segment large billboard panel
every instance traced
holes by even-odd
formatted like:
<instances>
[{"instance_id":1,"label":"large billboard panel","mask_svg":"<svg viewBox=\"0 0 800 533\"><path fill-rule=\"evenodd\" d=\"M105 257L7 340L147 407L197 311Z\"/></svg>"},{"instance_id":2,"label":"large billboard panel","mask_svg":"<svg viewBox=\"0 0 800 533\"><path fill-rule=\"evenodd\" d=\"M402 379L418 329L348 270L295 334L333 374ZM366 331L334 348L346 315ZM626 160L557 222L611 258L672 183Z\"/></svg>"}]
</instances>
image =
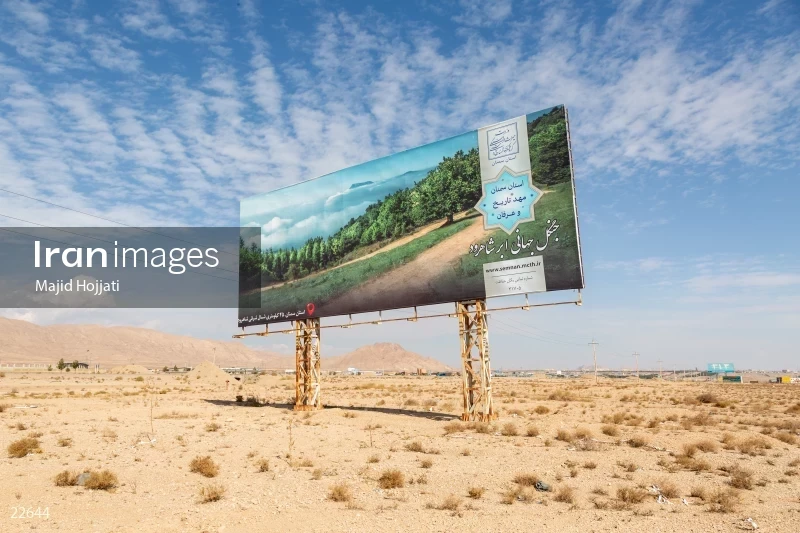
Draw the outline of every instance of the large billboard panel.
<instances>
[{"instance_id":1,"label":"large billboard panel","mask_svg":"<svg viewBox=\"0 0 800 533\"><path fill-rule=\"evenodd\" d=\"M564 106L556 106L246 199L241 202L240 220L244 235L240 242L240 303L239 322L241 326L411 307L497 296L584 288L567 113Z\"/></svg>"},{"instance_id":2,"label":"large billboard panel","mask_svg":"<svg viewBox=\"0 0 800 533\"><path fill-rule=\"evenodd\" d=\"M734 372L734 363L707 363L707 373L721 373Z\"/></svg>"}]
</instances>

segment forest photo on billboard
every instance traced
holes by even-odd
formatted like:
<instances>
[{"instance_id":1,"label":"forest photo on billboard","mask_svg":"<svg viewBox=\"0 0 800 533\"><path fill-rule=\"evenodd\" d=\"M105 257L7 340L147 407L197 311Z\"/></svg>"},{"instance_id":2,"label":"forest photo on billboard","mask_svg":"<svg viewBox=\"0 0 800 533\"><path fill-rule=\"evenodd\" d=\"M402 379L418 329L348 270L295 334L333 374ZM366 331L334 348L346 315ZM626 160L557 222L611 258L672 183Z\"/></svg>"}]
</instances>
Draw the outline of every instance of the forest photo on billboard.
<instances>
[{"instance_id":1,"label":"forest photo on billboard","mask_svg":"<svg viewBox=\"0 0 800 533\"><path fill-rule=\"evenodd\" d=\"M372 161L241 201L239 326L369 312L516 294L579 289L584 287L567 112L564 106L556 106Z\"/></svg>"}]
</instances>

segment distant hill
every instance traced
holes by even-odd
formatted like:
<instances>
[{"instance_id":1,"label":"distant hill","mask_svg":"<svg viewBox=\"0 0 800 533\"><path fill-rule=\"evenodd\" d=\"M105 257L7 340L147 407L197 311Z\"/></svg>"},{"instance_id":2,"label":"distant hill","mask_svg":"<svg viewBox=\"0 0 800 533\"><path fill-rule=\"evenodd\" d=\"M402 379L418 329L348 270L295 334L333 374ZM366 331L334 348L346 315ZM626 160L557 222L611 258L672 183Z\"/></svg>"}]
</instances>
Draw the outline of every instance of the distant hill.
<instances>
[{"instance_id":1,"label":"distant hill","mask_svg":"<svg viewBox=\"0 0 800 533\"><path fill-rule=\"evenodd\" d=\"M214 341L170 334L143 328L91 325L59 325L41 326L25 321L0 318L0 363L41 363L54 364L61 358L70 361L77 359L83 362L97 363L106 368L123 365L134 364L150 367L196 365L203 361L213 361L215 357L218 366L264 366L282 369L291 358L274 352L255 350L237 341Z\"/></svg>"},{"instance_id":2,"label":"distant hill","mask_svg":"<svg viewBox=\"0 0 800 533\"><path fill-rule=\"evenodd\" d=\"M35 363L54 364L61 358L99 364L105 369L132 364L155 368L166 366L196 366L204 361L216 361L217 366L264 367L271 369L294 369L294 356L250 348L239 341L214 341L170 334L143 328L91 325L59 325L41 326L25 321L0 318L0 363ZM345 370L351 367L367 370L400 370L413 371L420 367L430 371L448 370L447 366L435 360L406 350L398 344L378 343L370 346L364 346L342 356L327 358L323 352L322 367L328 370Z\"/></svg>"},{"instance_id":3,"label":"distant hill","mask_svg":"<svg viewBox=\"0 0 800 533\"><path fill-rule=\"evenodd\" d=\"M327 358L323 355L322 362L323 369L330 370L345 370L349 368L357 368L361 370L413 371L421 367L429 371L444 371L453 369L434 359L407 350L395 343L377 343L372 345L363 346L342 356Z\"/></svg>"}]
</instances>

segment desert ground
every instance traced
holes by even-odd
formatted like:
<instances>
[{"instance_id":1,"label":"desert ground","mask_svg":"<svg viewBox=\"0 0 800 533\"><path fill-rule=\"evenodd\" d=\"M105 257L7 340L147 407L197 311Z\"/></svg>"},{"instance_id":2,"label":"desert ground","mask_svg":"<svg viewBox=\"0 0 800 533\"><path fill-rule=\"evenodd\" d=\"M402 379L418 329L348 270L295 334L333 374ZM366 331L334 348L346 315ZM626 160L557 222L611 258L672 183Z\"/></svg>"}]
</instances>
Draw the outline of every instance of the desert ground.
<instances>
[{"instance_id":1,"label":"desert ground","mask_svg":"<svg viewBox=\"0 0 800 533\"><path fill-rule=\"evenodd\" d=\"M286 403L294 394L294 376L277 375L247 376L240 382L207 363L187 374L101 374L49 371L7 371L0 375L0 510L0 531L176 532L181 531L598 531L675 532L737 531L800 532L800 387L795 385L698 383L622 380L594 382L543 378L497 378L492 382L499 419L491 424L460 422L461 383L458 377L325 377L322 392L325 410L295 413Z\"/></svg>"}]
</instances>

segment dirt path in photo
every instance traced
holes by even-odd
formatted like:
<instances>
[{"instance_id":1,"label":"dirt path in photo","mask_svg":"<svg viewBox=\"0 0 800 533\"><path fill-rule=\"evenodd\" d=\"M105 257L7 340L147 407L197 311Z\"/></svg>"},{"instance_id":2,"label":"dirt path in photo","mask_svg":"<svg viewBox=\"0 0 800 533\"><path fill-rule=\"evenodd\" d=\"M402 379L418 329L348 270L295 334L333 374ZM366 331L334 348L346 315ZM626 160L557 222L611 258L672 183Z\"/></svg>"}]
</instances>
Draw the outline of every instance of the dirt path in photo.
<instances>
[{"instance_id":1,"label":"dirt path in photo","mask_svg":"<svg viewBox=\"0 0 800 533\"><path fill-rule=\"evenodd\" d=\"M478 242L487 232L483 229L483 217L476 217L469 226L431 248L423 252L411 261L364 283L325 304L326 310L354 308L366 299L373 299L378 294L387 302L405 300L412 296L428 294L434 292L433 281L442 274L443 270L469 252L470 244Z\"/></svg>"},{"instance_id":2,"label":"dirt path in photo","mask_svg":"<svg viewBox=\"0 0 800 533\"><path fill-rule=\"evenodd\" d=\"M335 270L343 267L372 257L380 253L385 252L406 244L416 239L421 237L434 230L443 226L443 220L439 220L421 228L417 231L394 241L374 251L328 269L311 274L301 279L309 279ZM289 280L283 282L274 284L262 289L255 289L245 294L252 294L278 288L290 282ZM461 220L466 215L466 211L458 214L454 218L455 221Z\"/></svg>"}]
</instances>

